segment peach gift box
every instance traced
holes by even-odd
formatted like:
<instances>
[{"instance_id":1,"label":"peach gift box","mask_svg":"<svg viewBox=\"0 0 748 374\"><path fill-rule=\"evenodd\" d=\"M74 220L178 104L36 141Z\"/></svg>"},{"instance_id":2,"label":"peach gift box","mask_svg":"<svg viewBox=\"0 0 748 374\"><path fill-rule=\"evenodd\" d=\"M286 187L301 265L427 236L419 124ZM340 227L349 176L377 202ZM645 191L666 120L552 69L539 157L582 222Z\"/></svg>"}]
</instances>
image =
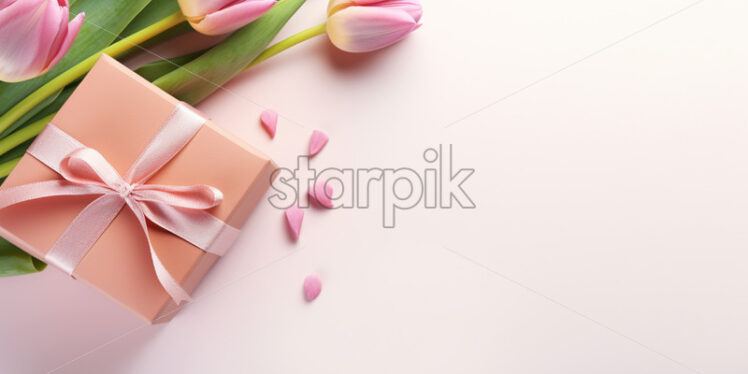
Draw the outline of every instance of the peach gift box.
<instances>
[{"instance_id":1,"label":"peach gift box","mask_svg":"<svg viewBox=\"0 0 748 374\"><path fill-rule=\"evenodd\" d=\"M98 151L123 176L180 102L156 87L105 54L97 63L51 122L85 145ZM146 183L185 186L206 184L220 189L224 196L224 202L206 212L239 229L270 185L275 164L260 152L224 131L208 120L186 146ZM144 234L134 213L125 207L117 216L74 270L75 278L86 282L150 323L168 321L178 308L158 281ZM28 201L0 210L0 235L33 256L43 259L54 243L82 210L99 196L58 196ZM150 223L148 230L155 251L171 275L190 294L218 257L203 251L184 240ZM0 189L41 181L61 179L60 175L26 153Z\"/></svg>"}]
</instances>

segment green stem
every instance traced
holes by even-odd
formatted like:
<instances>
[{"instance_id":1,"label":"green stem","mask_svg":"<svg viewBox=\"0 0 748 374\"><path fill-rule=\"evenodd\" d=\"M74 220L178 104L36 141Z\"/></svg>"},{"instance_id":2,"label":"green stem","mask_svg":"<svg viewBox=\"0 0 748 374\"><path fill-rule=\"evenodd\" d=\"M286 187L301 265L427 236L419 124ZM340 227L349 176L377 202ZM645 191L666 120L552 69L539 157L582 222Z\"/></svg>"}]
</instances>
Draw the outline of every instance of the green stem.
<instances>
[{"instance_id":1,"label":"green stem","mask_svg":"<svg viewBox=\"0 0 748 374\"><path fill-rule=\"evenodd\" d=\"M19 145L37 136L52 119L56 113L53 113L38 120L14 132L5 138L0 140L0 155L2 155ZM0 175L0 179L4 176Z\"/></svg>"},{"instance_id":2,"label":"green stem","mask_svg":"<svg viewBox=\"0 0 748 374\"><path fill-rule=\"evenodd\" d=\"M269 47L256 57L245 69L246 70L282 52L291 47L316 36L326 33L326 22L325 22L302 31L287 38Z\"/></svg>"},{"instance_id":3,"label":"green stem","mask_svg":"<svg viewBox=\"0 0 748 374\"><path fill-rule=\"evenodd\" d=\"M127 37L113 44L99 52L82 61L68 70L62 73L42 86L17 104L0 117L0 133L6 129L17 120L45 99L59 90L83 76L91 69L102 54L107 54L114 57L121 55L136 46L185 21L185 17L179 12L177 12Z\"/></svg>"}]
</instances>

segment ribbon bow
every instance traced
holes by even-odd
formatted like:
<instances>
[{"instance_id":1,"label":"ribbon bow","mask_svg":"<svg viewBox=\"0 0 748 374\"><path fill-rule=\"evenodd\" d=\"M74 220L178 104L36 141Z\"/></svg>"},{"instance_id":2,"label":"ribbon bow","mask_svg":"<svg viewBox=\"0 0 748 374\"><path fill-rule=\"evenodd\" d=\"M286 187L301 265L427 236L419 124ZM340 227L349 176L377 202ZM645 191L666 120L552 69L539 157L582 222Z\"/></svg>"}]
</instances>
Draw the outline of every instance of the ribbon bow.
<instances>
[{"instance_id":1,"label":"ribbon bow","mask_svg":"<svg viewBox=\"0 0 748 374\"><path fill-rule=\"evenodd\" d=\"M207 252L222 255L238 235L239 230L204 211L222 203L223 195L221 191L209 185L175 186L145 184L148 179L175 156L192 138L206 120L186 107L180 104L123 177L117 171L98 151L84 146L65 132L50 123L31 146L27 152L61 175L65 179L38 182L9 188L0 191L0 209L22 202L52 196L101 195L82 210L47 253L44 259L72 275L78 264L123 208L127 206L136 216L146 238L156 274L165 290L177 304L190 299L189 295L170 274L166 269L152 246L148 232L148 220Z\"/></svg>"}]
</instances>

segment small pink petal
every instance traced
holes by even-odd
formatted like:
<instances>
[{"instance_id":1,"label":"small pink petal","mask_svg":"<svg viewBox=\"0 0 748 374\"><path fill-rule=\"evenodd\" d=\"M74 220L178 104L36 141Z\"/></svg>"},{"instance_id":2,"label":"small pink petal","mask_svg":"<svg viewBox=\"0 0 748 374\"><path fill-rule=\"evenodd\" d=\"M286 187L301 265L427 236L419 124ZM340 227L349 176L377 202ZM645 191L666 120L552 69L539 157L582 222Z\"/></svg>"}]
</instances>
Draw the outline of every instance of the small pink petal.
<instances>
[{"instance_id":1,"label":"small pink petal","mask_svg":"<svg viewBox=\"0 0 748 374\"><path fill-rule=\"evenodd\" d=\"M269 110L264 110L261 114L261 123L266 132L273 138L275 137L277 127L278 113L272 110L268 109Z\"/></svg>"},{"instance_id":2,"label":"small pink petal","mask_svg":"<svg viewBox=\"0 0 748 374\"><path fill-rule=\"evenodd\" d=\"M332 186L325 181L317 180L312 190L309 191L309 196L321 206L329 209L333 208L332 197L334 192Z\"/></svg>"},{"instance_id":3,"label":"small pink petal","mask_svg":"<svg viewBox=\"0 0 748 374\"><path fill-rule=\"evenodd\" d=\"M314 156L320 152L324 147L327 143L329 139L327 135L322 132L315 130L312 134L310 139L309 148L309 156Z\"/></svg>"},{"instance_id":4,"label":"small pink petal","mask_svg":"<svg viewBox=\"0 0 748 374\"><path fill-rule=\"evenodd\" d=\"M317 274L313 274L306 277L304 281L304 296L306 300L310 302L317 298L320 293L322 288L322 284L321 279Z\"/></svg>"},{"instance_id":5,"label":"small pink petal","mask_svg":"<svg viewBox=\"0 0 748 374\"><path fill-rule=\"evenodd\" d=\"M304 215L304 211L296 206L292 206L285 211L285 215L286 221L294 239L294 240L298 240L303 219Z\"/></svg>"}]
</instances>

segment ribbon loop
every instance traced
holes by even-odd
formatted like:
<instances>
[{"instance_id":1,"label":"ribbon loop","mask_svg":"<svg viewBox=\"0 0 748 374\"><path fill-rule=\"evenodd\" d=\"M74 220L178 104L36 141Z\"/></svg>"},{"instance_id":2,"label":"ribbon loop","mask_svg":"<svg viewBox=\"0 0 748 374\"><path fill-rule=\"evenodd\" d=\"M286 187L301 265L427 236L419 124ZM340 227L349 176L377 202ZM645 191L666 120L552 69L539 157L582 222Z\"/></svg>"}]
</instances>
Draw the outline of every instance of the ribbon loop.
<instances>
[{"instance_id":1,"label":"ribbon loop","mask_svg":"<svg viewBox=\"0 0 748 374\"><path fill-rule=\"evenodd\" d=\"M81 148L74 151L67 156L60 162L59 171L60 175L67 180L73 183L85 185L94 185L110 189L121 194L131 189L128 183L124 181L117 171L106 160L100 153L93 149L89 148Z\"/></svg>"},{"instance_id":2,"label":"ribbon loop","mask_svg":"<svg viewBox=\"0 0 748 374\"><path fill-rule=\"evenodd\" d=\"M147 202L158 202L165 203L172 206L190 209L206 210L217 206L221 204L223 200L223 195L221 191L214 187L206 185L186 186L146 185L139 185L134 188L133 193L137 200Z\"/></svg>"}]
</instances>

